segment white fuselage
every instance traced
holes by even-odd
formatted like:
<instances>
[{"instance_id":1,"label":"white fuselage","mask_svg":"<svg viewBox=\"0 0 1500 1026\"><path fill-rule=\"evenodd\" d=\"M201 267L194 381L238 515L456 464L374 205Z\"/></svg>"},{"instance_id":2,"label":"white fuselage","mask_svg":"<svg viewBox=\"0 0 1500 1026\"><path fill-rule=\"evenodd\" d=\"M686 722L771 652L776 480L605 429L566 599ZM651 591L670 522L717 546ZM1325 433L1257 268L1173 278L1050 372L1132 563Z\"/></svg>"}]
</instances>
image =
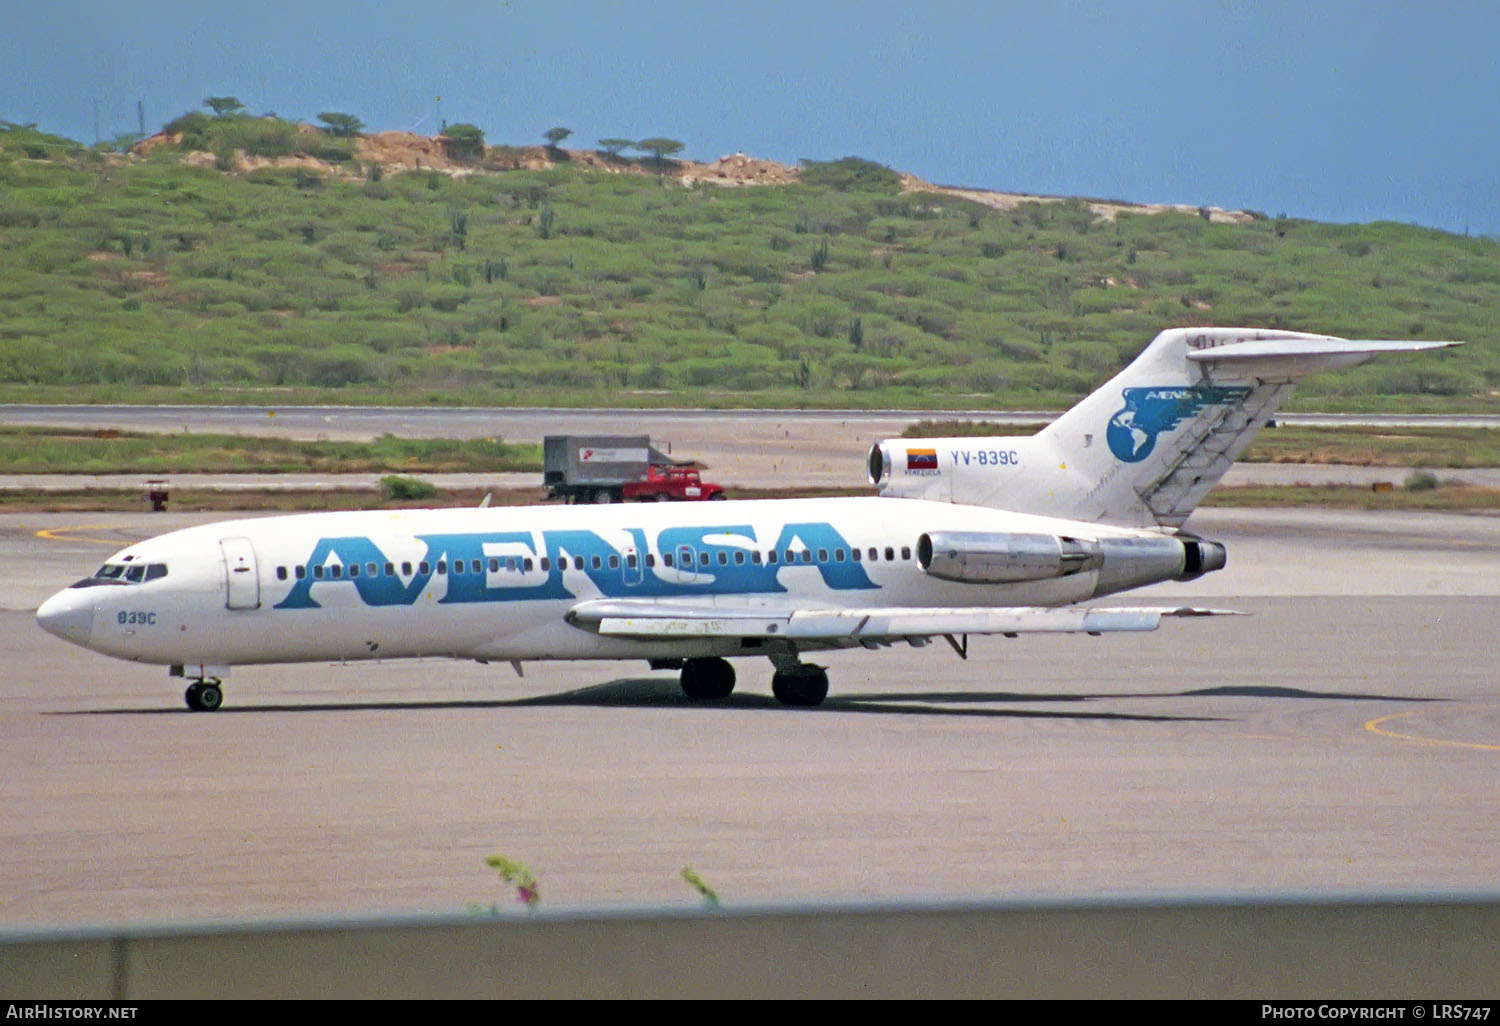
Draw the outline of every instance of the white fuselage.
<instances>
[{"instance_id":1,"label":"white fuselage","mask_svg":"<svg viewBox=\"0 0 1500 1026\"><path fill-rule=\"evenodd\" d=\"M43 602L36 619L50 633L116 658L166 665L193 682L184 696L195 711L219 708L222 677L236 664L438 656L486 660L641 659L681 667L683 693L695 700L727 697L735 672L722 656L760 654L772 659L772 693L786 705L815 706L827 696L827 673L798 657L801 650L911 643L943 637L964 656L969 634L1151 630L1163 616L1214 613L1188 608L1058 609L1088 599L1166 580L1189 580L1225 566L1224 547L1177 530L1302 377L1391 353L1446 347L1450 342L1342 339L1276 329L1197 327L1164 330L1129 366L1033 438L890 439L877 443L868 465L882 497L859 498L326 513L235 521L178 531L128 547L86 579Z\"/></svg>"},{"instance_id":2,"label":"white fuselage","mask_svg":"<svg viewBox=\"0 0 1500 1026\"><path fill-rule=\"evenodd\" d=\"M932 577L917 563L917 540L925 531L1027 532L1088 538L1135 537L1146 532L939 502L880 497L598 506L547 506L329 513L237 520L181 530L135 544L111 557L106 566L165 566L154 580L89 579L51 597L37 613L46 629L97 652L138 662L192 666L433 656L504 660L658 658L751 653L722 638L647 640L606 637L568 622L568 610L590 599L622 599L739 611L867 607L1060 606L1102 594L1094 571L1014 584L957 583Z\"/></svg>"}]
</instances>

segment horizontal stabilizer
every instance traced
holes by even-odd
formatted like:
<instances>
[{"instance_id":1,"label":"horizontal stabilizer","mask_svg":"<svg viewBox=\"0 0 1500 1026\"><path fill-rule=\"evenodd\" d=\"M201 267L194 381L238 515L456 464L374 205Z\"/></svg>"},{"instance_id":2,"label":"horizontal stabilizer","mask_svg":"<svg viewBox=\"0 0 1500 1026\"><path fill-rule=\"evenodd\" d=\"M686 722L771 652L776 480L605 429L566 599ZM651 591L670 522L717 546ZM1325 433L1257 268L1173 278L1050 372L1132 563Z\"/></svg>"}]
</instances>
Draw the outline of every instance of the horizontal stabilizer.
<instances>
[{"instance_id":1,"label":"horizontal stabilizer","mask_svg":"<svg viewBox=\"0 0 1500 1026\"><path fill-rule=\"evenodd\" d=\"M1262 366L1278 368L1293 377L1355 365L1383 353L1405 353L1462 345L1457 341L1394 340L1353 340L1313 337L1289 337L1241 341L1188 351L1185 358L1193 363L1223 366L1246 372L1258 372Z\"/></svg>"},{"instance_id":2,"label":"horizontal stabilizer","mask_svg":"<svg viewBox=\"0 0 1500 1026\"><path fill-rule=\"evenodd\" d=\"M569 622L604 635L642 639L725 638L755 638L839 644L853 644L949 634L1102 633L1156 630L1162 617L1233 615L1233 611L1191 607L1152 607L874 608L778 610L730 610L707 607L692 608L631 601L592 601L578 604L568 615Z\"/></svg>"}]
</instances>

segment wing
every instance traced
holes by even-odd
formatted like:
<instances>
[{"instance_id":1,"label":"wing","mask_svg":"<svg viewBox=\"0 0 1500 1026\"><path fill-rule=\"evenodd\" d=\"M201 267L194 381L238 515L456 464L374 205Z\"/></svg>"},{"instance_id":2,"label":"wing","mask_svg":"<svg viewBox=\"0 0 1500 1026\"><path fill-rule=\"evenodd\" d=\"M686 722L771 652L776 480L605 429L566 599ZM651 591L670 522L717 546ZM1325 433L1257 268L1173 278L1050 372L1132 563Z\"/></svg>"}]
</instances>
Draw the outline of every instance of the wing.
<instances>
[{"instance_id":1,"label":"wing","mask_svg":"<svg viewBox=\"0 0 1500 1026\"><path fill-rule=\"evenodd\" d=\"M572 607L566 618L574 626L608 636L649 640L701 638L763 638L842 647L878 645L965 634L1089 633L1148 631L1156 629L1163 617L1233 615L1233 611L1179 606L1096 607L999 607L913 608L904 607L739 609L635 600L589 600Z\"/></svg>"}]
</instances>

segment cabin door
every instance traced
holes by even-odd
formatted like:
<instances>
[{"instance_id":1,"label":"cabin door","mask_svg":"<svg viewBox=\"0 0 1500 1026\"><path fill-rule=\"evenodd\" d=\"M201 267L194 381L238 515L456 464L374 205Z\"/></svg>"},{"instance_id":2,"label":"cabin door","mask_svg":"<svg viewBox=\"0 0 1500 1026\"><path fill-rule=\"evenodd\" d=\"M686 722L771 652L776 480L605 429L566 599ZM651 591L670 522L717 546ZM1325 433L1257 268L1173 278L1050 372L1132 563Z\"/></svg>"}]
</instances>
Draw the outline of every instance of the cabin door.
<instances>
[{"instance_id":1,"label":"cabin door","mask_svg":"<svg viewBox=\"0 0 1500 1026\"><path fill-rule=\"evenodd\" d=\"M644 571L643 564L643 557L632 545L625 548L621 562L623 584L627 587L634 587L642 584Z\"/></svg>"},{"instance_id":2,"label":"cabin door","mask_svg":"<svg viewBox=\"0 0 1500 1026\"><path fill-rule=\"evenodd\" d=\"M249 538L228 538L221 541L226 573L226 607L232 610L258 609L261 603L259 577L255 552Z\"/></svg>"},{"instance_id":3,"label":"cabin door","mask_svg":"<svg viewBox=\"0 0 1500 1026\"><path fill-rule=\"evenodd\" d=\"M680 545L677 551L678 571L683 574L697 575L698 571L697 562L697 552L689 545Z\"/></svg>"}]
</instances>

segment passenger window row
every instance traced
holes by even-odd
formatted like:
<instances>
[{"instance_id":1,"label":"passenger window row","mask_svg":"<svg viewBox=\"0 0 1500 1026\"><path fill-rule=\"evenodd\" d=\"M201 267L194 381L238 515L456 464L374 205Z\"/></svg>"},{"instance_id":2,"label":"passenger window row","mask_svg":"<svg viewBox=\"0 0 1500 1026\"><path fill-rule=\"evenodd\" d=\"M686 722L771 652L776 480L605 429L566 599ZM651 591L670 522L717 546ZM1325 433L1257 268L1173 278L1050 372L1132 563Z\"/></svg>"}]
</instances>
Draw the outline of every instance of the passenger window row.
<instances>
[{"instance_id":1,"label":"passenger window row","mask_svg":"<svg viewBox=\"0 0 1500 1026\"><path fill-rule=\"evenodd\" d=\"M660 565L684 569L715 565L790 565L881 561L881 550L871 546L867 550L835 548L831 553L828 549L808 550L752 550L718 551L713 559L710 553L685 547L677 553L662 553ZM446 560L401 563L399 577L410 578L414 572L422 575L471 574L510 572L552 571L551 557L491 557L487 559L457 560L450 565ZM314 565L310 571L314 580L398 576L395 562ZM621 556L613 554L607 557L558 557L558 569L620 569L622 562ZM289 575L300 581L309 575L309 567L295 564ZM634 570L641 560L634 552L623 556L623 566ZM896 561L896 548L888 546L883 549L884 561ZM277 566L276 579L284 581L289 578L288 566ZM657 567L658 557L649 552L644 558L645 567ZM911 560L911 547L900 547L900 560Z\"/></svg>"},{"instance_id":2,"label":"passenger window row","mask_svg":"<svg viewBox=\"0 0 1500 1026\"><path fill-rule=\"evenodd\" d=\"M413 562L405 561L400 564L400 577L409 578L415 573L428 575L436 571L438 575L471 573L476 575L486 572L529 572L535 568L535 561L530 557L492 557L487 560L454 561L451 565L445 560L438 561L435 567L428 561ZM314 580L368 577L398 577L396 562L367 562L363 563L317 565L310 568ZM310 571L305 565L296 565L290 569L296 580L304 580ZM289 575L287 566L277 566L276 573L277 580L287 580ZM541 559L542 570L548 569L549 561L545 558Z\"/></svg>"}]
</instances>

